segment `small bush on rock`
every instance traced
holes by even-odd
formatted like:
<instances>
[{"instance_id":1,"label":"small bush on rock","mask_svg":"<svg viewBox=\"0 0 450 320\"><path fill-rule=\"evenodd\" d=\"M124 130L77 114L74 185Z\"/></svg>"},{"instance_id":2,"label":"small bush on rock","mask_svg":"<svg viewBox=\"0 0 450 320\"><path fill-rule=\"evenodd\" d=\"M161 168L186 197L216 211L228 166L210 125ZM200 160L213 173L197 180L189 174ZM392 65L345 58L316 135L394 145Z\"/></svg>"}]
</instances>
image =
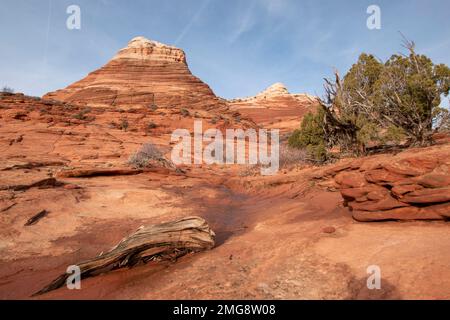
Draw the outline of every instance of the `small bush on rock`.
<instances>
[{"instance_id":1,"label":"small bush on rock","mask_svg":"<svg viewBox=\"0 0 450 320\"><path fill-rule=\"evenodd\" d=\"M287 168L301 164L306 162L308 158L307 150L303 149L293 148L285 145L281 145L280 147L279 156L279 164L280 168Z\"/></svg>"},{"instance_id":2,"label":"small bush on rock","mask_svg":"<svg viewBox=\"0 0 450 320\"><path fill-rule=\"evenodd\" d=\"M175 165L170 161L165 158L163 154L154 144L150 143L146 143L141 146L140 150L133 154L127 163L136 169L143 169L149 167L163 167L173 169L175 169Z\"/></svg>"}]
</instances>

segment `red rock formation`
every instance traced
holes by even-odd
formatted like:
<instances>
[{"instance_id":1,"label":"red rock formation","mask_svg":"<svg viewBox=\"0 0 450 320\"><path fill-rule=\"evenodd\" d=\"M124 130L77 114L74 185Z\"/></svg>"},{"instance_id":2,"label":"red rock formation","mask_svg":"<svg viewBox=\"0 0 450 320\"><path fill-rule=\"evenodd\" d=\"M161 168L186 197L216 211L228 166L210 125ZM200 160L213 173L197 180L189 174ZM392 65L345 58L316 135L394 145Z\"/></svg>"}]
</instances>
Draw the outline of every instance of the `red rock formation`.
<instances>
[{"instance_id":1,"label":"red rock formation","mask_svg":"<svg viewBox=\"0 0 450 320\"><path fill-rule=\"evenodd\" d=\"M192 124L192 116L181 116L180 110L139 108L122 110L116 107L89 108L73 104L37 99L18 94L0 94L0 255L0 299L26 299L74 262L104 252L147 221L158 223L200 213L217 232L220 246L199 256L171 266L170 271L154 262L116 274L105 274L99 279L88 279L82 290L57 290L41 298L46 299L207 299L211 298L300 299L448 299L450 290L450 236L447 223L354 224L340 204L342 198L339 193L326 191L319 183L311 183L310 178L323 170L326 176L333 176L346 191L361 192L355 195L362 204L393 198L409 206L381 211L352 211L358 220L442 218L449 211L449 202L416 205L405 202L410 197L417 202L416 190L440 190L448 187L450 142L425 148L407 150L396 155L389 154L353 159L324 168L302 165L274 176L246 175L247 168L238 166L201 166L185 167L186 174L157 171L131 176L109 176L128 165L129 158L145 143L154 142L166 155L170 150L170 131ZM383 285L381 290L368 290L361 274L371 262L383 266ZM72 178L59 176L73 172L95 173L95 178ZM44 209L48 214L31 227L23 226ZM381 182L374 183L366 181L366 172L383 170L371 176ZM214 116L220 112L199 110L201 116ZM127 120L127 128L120 127L122 120ZM392 181L394 173L404 177ZM148 123L157 124L156 128L148 128ZM370 191L359 189L370 186ZM330 183L327 188L337 189ZM127 290L110 290L119 287Z\"/></svg>"},{"instance_id":2,"label":"red rock formation","mask_svg":"<svg viewBox=\"0 0 450 320\"><path fill-rule=\"evenodd\" d=\"M317 105L317 98L306 94L293 94L289 93L286 87L281 83L276 83L260 93L253 97L233 99L228 101L231 109L239 112L243 115L250 118L262 126L268 127L272 126L288 132L299 127L301 117L309 111L314 111L314 106Z\"/></svg>"},{"instance_id":3,"label":"red rock formation","mask_svg":"<svg viewBox=\"0 0 450 320\"><path fill-rule=\"evenodd\" d=\"M334 181L338 185L345 204L351 209L353 217L359 221L408 220L441 220L450 218L450 163L448 154L443 153L438 155L419 155L397 160L385 161L373 166L363 166L361 162L335 167L325 172L325 176L334 176Z\"/></svg>"},{"instance_id":4,"label":"red rock formation","mask_svg":"<svg viewBox=\"0 0 450 320\"><path fill-rule=\"evenodd\" d=\"M216 97L209 86L196 77L192 75L187 65L185 53L180 49L149 40L143 37L136 37L129 42L128 46L118 52L116 56L103 67L91 73L86 77L64 89L46 94L44 98L76 103L83 103L91 105L122 106L138 107L155 105L165 107L196 108L200 109L225 107L225 103Z\"/></svg>"}]
</instances>

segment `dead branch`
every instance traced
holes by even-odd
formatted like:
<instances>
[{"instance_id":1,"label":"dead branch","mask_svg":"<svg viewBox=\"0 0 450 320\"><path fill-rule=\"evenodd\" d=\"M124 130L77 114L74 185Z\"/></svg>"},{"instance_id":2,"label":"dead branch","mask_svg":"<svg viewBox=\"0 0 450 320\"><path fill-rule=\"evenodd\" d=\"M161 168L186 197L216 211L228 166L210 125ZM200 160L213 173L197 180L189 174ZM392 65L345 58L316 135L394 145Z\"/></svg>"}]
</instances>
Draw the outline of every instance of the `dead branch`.
<instances>
[{"instance_id":1,"label":"dead branch","mask_svg":"<svg viewBox=\"0 0 450 320\"><path fill-rule=\"evenodd\" d=\"M205 220L199 217L188 217L177 221L143 227L139 228L136 232L125 238L111 250L93 259L76 264L80 268L81 274L81 278L85 278L98 275L113 270L125 267L132 267L140 263L146 263L150 261L172 260L191 252L197 252L207 250L213 248L215 244L215 234L210 228ZM70 274L64 273L34 295L39 295L56 289L64 285Z\"/></svg>"}]
</instances>

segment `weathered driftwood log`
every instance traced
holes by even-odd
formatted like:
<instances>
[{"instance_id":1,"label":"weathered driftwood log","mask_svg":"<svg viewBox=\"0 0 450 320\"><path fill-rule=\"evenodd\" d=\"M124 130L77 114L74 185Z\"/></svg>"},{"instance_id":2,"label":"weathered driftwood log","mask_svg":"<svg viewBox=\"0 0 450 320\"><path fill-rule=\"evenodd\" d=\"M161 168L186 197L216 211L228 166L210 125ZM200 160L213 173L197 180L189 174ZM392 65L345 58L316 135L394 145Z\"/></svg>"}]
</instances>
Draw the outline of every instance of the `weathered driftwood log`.
<instances>
[{"instance_id":1,"label":"weathered driftwood log","mask_svg":"<svg viewBox=\"0 0 450 320\"><path fill-rule=\"evenodd\" d=\"M190 252L197 252L213 248L215 244L215 234L210 228L205 220L199 217L188 217L177 221L143 227L139 228L136 232L125 238L117 245L112 249L106 253L102 253L96 258L76 264L80 268L81 274L81 278L85 278L98 275L115 269L134 266L139 263L145 263L149 261L173 260ZM64 273L34 295L39 295L56 289L64 285L70 274Z\"/></svg>"}]
</instances>

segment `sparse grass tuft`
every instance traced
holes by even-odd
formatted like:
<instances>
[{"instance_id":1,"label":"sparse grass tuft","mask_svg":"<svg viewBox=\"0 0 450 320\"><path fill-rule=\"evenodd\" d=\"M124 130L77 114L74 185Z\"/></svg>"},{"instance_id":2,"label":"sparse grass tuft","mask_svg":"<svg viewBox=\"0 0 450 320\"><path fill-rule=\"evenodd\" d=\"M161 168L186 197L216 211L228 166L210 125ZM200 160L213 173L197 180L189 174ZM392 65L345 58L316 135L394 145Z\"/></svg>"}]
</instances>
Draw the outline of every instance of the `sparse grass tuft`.
<instances>
[{"instance_id":1,"label":"sparse grass tuft","mask_svg":"<svg viewBox=\"0 0 450 320\"><path fill-rule=\"evenodd\" d=\"M86 114L92 111L91 110L89 107L87 107L83 109L74 115L73 114L73 118L80 120L86 120L87 118Z\"/></svg>"}]
</instances>

